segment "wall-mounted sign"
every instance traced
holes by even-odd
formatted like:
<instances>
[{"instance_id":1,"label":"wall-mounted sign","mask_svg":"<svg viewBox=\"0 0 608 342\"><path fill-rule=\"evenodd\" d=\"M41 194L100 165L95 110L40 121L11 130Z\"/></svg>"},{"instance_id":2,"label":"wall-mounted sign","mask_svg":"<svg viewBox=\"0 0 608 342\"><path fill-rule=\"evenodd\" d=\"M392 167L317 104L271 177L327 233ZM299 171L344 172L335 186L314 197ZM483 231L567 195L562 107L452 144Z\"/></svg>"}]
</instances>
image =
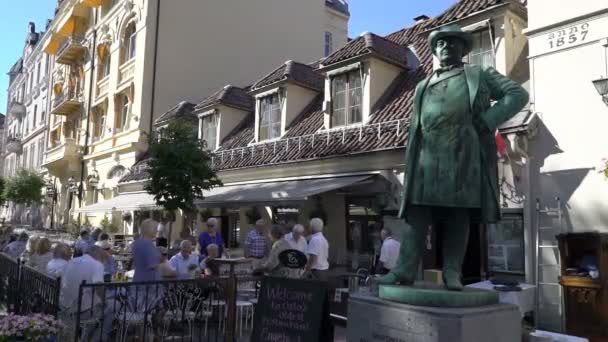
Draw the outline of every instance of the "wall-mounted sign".
<instances>
[{"instance_id":1,"label":"wall-mounted sign","mask_svg":"<svg viewBox=\"0 0 608 342\"><path fill-rule=\"evenodd\" d=\"M529 37L530 57L551 53L594 42L606 38L606 32L608 32L608 16L581 21L535 34Z\"/></svg>"}]
</instances>

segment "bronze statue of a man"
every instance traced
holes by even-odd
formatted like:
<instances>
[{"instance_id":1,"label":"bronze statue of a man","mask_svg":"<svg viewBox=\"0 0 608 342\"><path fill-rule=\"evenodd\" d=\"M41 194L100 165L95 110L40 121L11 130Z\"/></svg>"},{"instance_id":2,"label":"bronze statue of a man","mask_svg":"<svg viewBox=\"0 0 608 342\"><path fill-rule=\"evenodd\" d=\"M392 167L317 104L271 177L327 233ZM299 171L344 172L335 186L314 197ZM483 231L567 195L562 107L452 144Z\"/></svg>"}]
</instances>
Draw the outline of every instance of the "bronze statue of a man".
<instances>
[{"instance_id":1,"label":"bronze statue of a man","mask_svg":"<svg viewBox=\"0 0 608 342\"><path fill-rule=\"evenodd\" d=\"M450 290L462 290L461 271L468 240L470 223L494 223L500 219L497 173L497 151L495 143L495 132L499 126L520 111L528 101L528 94L520 85L497 72L494 68L463 64L462 58L471 51L473 41L470 34L462 31L458 25L447 25L431 33L429 37L430 48L438 59L441 67L417 85L406 153L405 174L400 215L412 227L404 233L397 265L390 273L379 279L379 284L393 284L412 285L416 276L429 225L443 225L443 276L446 287ZM491 100L498 101L491 106Z\"/></svg>"}]
</instances>

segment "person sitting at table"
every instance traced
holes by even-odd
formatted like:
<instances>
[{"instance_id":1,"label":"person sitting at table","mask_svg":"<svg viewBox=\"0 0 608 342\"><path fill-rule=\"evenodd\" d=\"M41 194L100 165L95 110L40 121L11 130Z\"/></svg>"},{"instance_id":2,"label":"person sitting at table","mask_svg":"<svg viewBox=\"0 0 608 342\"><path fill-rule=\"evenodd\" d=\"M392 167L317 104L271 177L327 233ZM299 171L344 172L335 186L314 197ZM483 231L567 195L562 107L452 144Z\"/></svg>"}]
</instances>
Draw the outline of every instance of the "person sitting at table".
<instances>
[{"instance_id":1,"label":"person sitting at table","mask_svg":"<svg viewBox=\"0 0 608 342\"><path fill-rule=\"evenodd\" d=\"M116 273L117 269L117 263L112 254L112 247L109 241L97 241L94 246L100 247L106 254L106 260L104 264L104 280L111 280L112 276Z\"/></svg>"},{"instance_id":2,"label":"person sitting at table","mask_svg":"<svg viewBox=\"0 0 608 342\"><path fill-rule=\"evenodd\" d=\"M177 272L171 265L168 261L168 251L166 247L157 247L160 253L161 257L159 267L159 271L161 278L165 279L170 278L176 278L178 274L177 273Z\"/></svg>"},{"instance_id":3,"label":"person sitting at table","mask_svg":"<svg viewBox=\"0 0 608 342\"><path fill-rule=\"evenodd\" d=\"M62 277L65 268L68 262L72 256L72 250L67 244L63 243L57 243L53 250L53 258L47 263L46 268L46 272L51 276L58 278Z\"/></svg>"},{"instance_id":4,"label":"person sitting at table","mask_svg":"<svg viewBox=\"0 0 608 342\"><path fill-rule=\"evenodd\" d=\"M53 258L53 254L51 251L51 241L47 238L40 238L36 244L36 248L31 255L29 259L27 264L31 267L36 269L41 272L45 272L48 262Z\"/></svg>"},{"instance_id":5,"label":"person sitting at table","mask_svg":"<svg viewBox=\"0 0 608 342\"><path fill-rule=\"evenodd\" d=\"M157 222L151 219L145 219L141 225L141 236L132 243L133 265L134 269L133 282L145 282L158 280L160 276L158 269L161 257L159 252L155 245Z\"/></svg>"},{"instance_id":6,"label":"person sitting at table","mask_svg":"<svg viewBox=\"0 0 608 342\"><path fill-rule=\"evenodd\" d=\"M99 236L99 240L97 241L109 241L110 236L109 235L108 233L104 232L102 232Z\"/></svg>"},{"instance_id":7,"label":"person sitting at table","mask_svg":"<svg viewBox=\"0 0 608 342\"><path fill-rule=\"evenodd\" d=\"M200 254L203 258L207 256L207 246L211 244L217 245L219 249L218 252L218 257L222 257L223 253L224 241L221 235L218 231L218 220L212 217L206 221L207 231L201 233L198 238Z\"/></svg>"},{"instance_id":8,"label":"person sitting at table","mask_svg":"<svg viewBox=\"0 0 608 342\"><path fill-rule=\"evenodd\" d=\"M207 255L200 264L201 273L205 276L220 276L219 263L212 261L218 257L219 253L219 246L215 244L209 244L206 249Z\"/></svg>"},{"instance_id":9,"label":"person sitting at table","mask_svg":"<svg viewBox=\"0 0 608 342\"><path fill-rule=\"evenodd\" d=\"M113 316L109 305L102 305L102 298L104 298L104 291L103 287L97 287L94 293L91 287L83 289L80 303L78 303L80 285L84 282L88 284L103 283L104 264L106 260L107 253L97 246L91 246L83 256L74 258L67 263L61 282L60 297L59 299L60 309L67 314L74 314L79 311L81 320L97 320L97 325L92 325L83 330L81 341L109 341L109 335L112 330Z\"/></svg>"},{"instance_id":10,"label":"person sitting at table","mask_svg":"<svg viewBox=\"0 0 608 342\"><path fill-rule=\"evenodd\" d=\"M198 258L192 256L192 245L191 241L187 240L183 240L180 245L180 253L177 254L170 259L169 264L175 269L177 273L179 278L186 278L190 277L191 273L198 269Z\"/></svg>"},{"instance_id":11,"label":"person sitting at table","mask_svg":"<svg viewBox=\"0 0 608 342\"><path fill-rule=\"evenodd\" d=\"M258 267L253 270L253 274L260 274L264 273L272 276L281 277L293 277L294 275L290 269L281 264L279 257L280 253L286 250L292 249L292 248L289 242L283 238L284 230L282 226L278 225L272 225L270 232L270 237L273 244L268 257Z\"/></svg>"},{"instance_id":12,"label":"person sitting at table","mask_svg":"<svg viewBox=\"0 0 608 342\"><path fill-rule=\"evenodd\" d=\"M90 240L91 242L89 230L84 229L82 230L81 230L79 239L74 243L74 253L75 257L78 257L83 255L90 246Z\"/></svg>"}]
</instances>

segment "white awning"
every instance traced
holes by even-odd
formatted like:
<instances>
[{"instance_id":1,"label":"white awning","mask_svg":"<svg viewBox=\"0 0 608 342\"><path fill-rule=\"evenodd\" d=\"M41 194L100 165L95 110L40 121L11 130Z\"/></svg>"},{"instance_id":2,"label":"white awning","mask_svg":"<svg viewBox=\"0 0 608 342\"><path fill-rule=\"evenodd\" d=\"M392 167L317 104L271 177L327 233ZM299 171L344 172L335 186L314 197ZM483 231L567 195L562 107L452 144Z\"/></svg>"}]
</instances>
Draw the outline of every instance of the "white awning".
<instances>
[{"instance_id":1,"label":"white awning","mask_svg":"<svg viewBox=\"0 0 608 342\"><path fill-rule=\"evenodd\" d=\"M357 176L351 176L298 180L271 182L225 186L216 188L204 193L204 199L196 202L196 207L242 207L250 205L287 205L305 201L312 196L350 186L370 178L372 175L361 175Z\"/></svg>"},{"instance_id":2,"label":"white awning","mask_svg":"<svg viewBox=\"0 0 608 342\"><path fill-rule=\"evenodd\" d=\"M110 212L116 210L120 211L137 210L149 210L162 209L161 207L157 206L153 196L145 192L135 192L129 193L121 194L113 198L74 210L77 213Z\"/></svg>"}]
</instances>

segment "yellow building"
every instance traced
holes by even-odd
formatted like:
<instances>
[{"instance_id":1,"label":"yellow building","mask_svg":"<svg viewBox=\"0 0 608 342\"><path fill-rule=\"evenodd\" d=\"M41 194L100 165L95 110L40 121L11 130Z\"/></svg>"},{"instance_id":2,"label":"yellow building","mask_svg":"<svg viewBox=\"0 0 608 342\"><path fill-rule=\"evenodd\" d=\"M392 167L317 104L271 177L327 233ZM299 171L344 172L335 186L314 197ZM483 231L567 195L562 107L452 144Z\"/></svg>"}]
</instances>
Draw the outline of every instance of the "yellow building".
<instances>
[{"instance_id":1,"label":"yellow building","mask_svg":"<svg viewBox=\"0 0 608 342\"><path fill-rule=\"evenodd\" d=\"M48 29L50 37L44 44L44 52L54 56L48 147L44 165L55 180L58 197L55 220L66 224L71 217L97 225L106 214L117 225L122 226L119 213L111 209L91 210L86 208L117 196L119 180L137 160L138 155L146 150L146 140L154 119L182 99L197 102L227 81L241 85L255 78L260 70L268 69L277 63L295 57L312 62L347 43L348 6L342 0L314 1L287 0L219 1L181 0L177 1L143 0L62 0L58 6L56 16Z\"/></svg>"}]
</instances>

